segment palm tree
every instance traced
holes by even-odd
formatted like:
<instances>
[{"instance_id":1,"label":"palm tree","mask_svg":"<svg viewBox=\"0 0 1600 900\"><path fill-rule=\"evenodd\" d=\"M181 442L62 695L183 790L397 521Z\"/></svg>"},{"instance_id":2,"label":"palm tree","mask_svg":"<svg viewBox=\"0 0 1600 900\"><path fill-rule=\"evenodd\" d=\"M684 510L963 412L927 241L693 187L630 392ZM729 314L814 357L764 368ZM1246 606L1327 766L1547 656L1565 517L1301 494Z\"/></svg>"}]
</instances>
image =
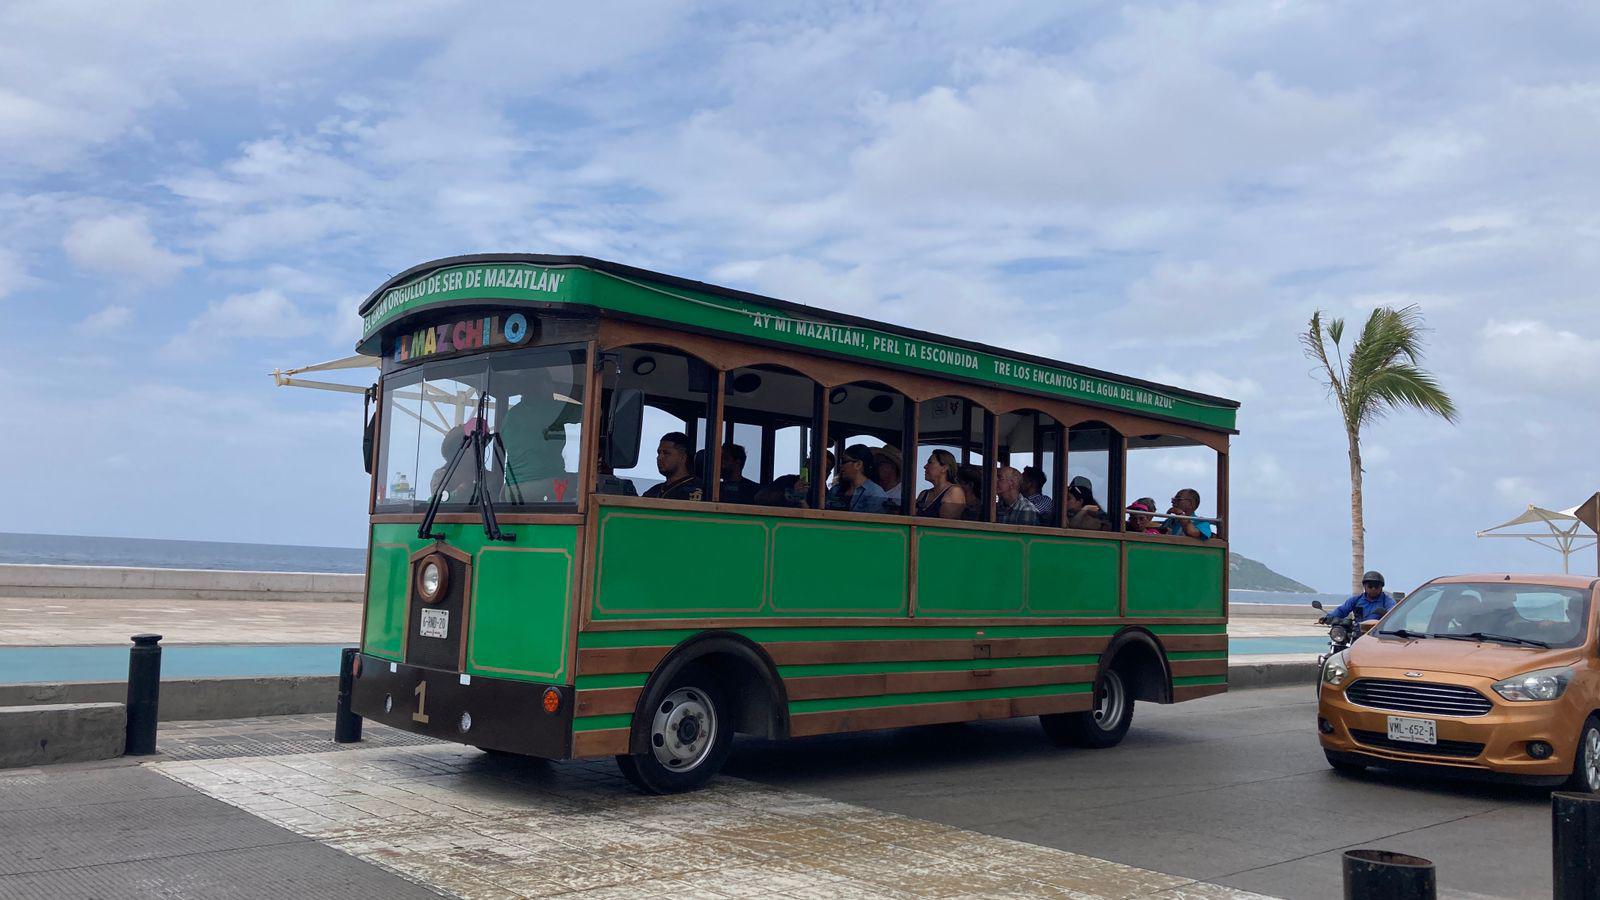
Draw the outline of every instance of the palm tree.
<instances>
[{"instance_id":1,"label":"palm tree","mask_svg":"<svg viewBox=\"0 0 1600 900\"><path fill-rule=\"evenodd\" d=\"M1395 408L1407 407L1456 422L1456 410L1453 401L1430 373L1421 368L1423 317L1415 305L1397 309L1379 307L1372 312L1347 358L1343 354L1344 319L1329 319L1324 330L1321 310L1312 315L1307 331L1299 336L1308 357L1322 364L1324 381L1339 408L1347 435L1351 486L1352 589L1359 592L1364 568L1364 524L1360 441L1362 429Z\"/></svg>"}]
</instances>

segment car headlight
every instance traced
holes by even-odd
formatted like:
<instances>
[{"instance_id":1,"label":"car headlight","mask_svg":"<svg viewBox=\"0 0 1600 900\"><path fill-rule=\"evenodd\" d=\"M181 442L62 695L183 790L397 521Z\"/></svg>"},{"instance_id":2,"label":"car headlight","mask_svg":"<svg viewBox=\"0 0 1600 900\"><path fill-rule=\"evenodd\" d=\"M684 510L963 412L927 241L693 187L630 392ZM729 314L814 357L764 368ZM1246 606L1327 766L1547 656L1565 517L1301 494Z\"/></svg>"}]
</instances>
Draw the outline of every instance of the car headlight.
<instances>
[{"instance_id":1,"label":"car headlight","mask_svg":"<svg viewBox=\"0 0 1600 900\"><path fill-rule=\"evenodd\" d=\"M1348 651L1343 651L1330 657L1326 662L1322 671L1322 679L1325 684L1336 687L1344 683L1349 674L1347 659Z\"/></svg>"},{"instance_id":2,"label":"car headlight","mask_svg":"<svg viewBox=\"0 0 1600 900\"><path fill-rule=\"evenodd\" d=\"M417 570L417 593L425 603L435 603L443 598L448 576L445 561L439 554L432 554L424 559Z\"/></svg>"},{"instance_id":3,"label":"car headlight","mask_svg":"<svg viewBox=\"0 0 1600 900\"><path fill-rule=\"evenodd\" d=\"M1569 668L1550 668L1531 672L1500 681L1493 685L1493 689L1505 699L1513 701L1546 701L1556 699L1560 697L1573 677L1573 670Z\"/></svg>"}]
</instances>

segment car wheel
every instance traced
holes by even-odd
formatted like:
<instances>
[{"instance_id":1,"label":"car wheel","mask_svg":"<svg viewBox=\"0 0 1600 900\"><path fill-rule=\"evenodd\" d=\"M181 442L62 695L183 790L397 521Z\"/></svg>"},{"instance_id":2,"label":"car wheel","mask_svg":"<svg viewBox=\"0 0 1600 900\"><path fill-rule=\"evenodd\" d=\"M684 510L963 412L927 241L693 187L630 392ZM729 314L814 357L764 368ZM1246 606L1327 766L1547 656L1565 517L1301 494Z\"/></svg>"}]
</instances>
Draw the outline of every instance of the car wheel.
<instances>
[{"instance_id":1,"label":"car wheel","mask_svg":"<svg viewBox=\"0 0 1600 900\"><path fill-rule=\"evenodd\" d=\"M1568 790L1592 793L1600 791L1600 718L1591 715L1585 722L1580 732L1575 755L1574 770L1566 786Z\"/></svg>"},{"instance_id":2,"label":"car wheel","mask_svg":"<svg viewBox=\"0 0 1600 900\"><path fill-rule=\"evenodd\" d=\"M691 670L675 678L672 683L654 688L650 700L635 717L635 737L641 737L647 751L616 757L619 767L630 782L642 791L657 795L693 790L705 785L721 768L732 749L733 723L721 693L712 686L706 672Z\"/></svg>"},{"instance_id":3,"label":"car wheel","mask_svg":"<svg viewBox=\"0 0 1600 900\"><path fill-rule=\"evenodd\" d=\"M1368 767L1362 764L1349 761L1336 756L1329 751L1325 751L1325 757L1329 766L1338 774L1348 776L1364 774Z\"/></svg>"},{"instance_id":4,"label":"car wheel","mask_svg":"<svg viewBox=\"0 0 1600 900\"><path fill-rule=\"evenodd\" d=\"M1130 728L1133 715L1133 700L1122 677L1116 670L1107 669L1096 686L1094 708L1085 712L1040 715L1041 725L1048 739L1057 744L1098 749L1111 747L1120 743Z\"/></svg>"}]
</instances>

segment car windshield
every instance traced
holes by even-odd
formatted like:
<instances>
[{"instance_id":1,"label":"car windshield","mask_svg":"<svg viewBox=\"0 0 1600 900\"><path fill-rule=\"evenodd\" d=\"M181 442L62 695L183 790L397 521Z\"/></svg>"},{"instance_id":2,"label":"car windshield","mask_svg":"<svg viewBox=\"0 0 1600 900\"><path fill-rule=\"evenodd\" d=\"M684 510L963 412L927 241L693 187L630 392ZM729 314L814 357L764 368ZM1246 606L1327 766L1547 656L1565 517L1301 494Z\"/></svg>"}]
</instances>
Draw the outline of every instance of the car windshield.
<instances>
[{"instance_id":1,"label":"car windshield","mask_svg":"<svg viewBox=\"0 0 1600 900\"><path fill-rule=\"evenodd\" d=\"M582 349L546 348L426 363L385 376L379 474L376 507L381 512L421 512L436 491L441 491L441 509L464 510L476 502L475 465L467 449L453 470L449 464L463 445L463 436L476 427L480 397L489 392L483 406L487 429L499 435L504 446L487 452L483 461L490 501L501 511L559 510L573 507L577 495L584 375L584 353Z\"/></svg>"},{"instance_id":2,"label":"car windshield","mask_svg":"<svg viewBox=\"0 0 1600 900\"><path fill-rule=\"evenodd\" d=\"M1548 585L1487 582L1430 584L1418 590L1397 605L1383 620L1382 634L1402 632L1534 646L1571 647L1581 644L1587 635L1589 591Z\"/></svg>"}]
</instances>

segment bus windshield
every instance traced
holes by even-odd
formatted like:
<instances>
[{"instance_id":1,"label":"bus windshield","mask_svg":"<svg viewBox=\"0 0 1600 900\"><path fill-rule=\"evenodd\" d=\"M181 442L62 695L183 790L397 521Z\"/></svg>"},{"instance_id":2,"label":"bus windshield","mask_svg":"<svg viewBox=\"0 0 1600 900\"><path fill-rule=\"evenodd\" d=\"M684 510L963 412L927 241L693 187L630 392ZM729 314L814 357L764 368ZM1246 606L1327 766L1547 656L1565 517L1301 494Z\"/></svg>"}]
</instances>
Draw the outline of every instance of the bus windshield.
<instances>
[{"instance_id":1,"label":"bus windshield","mask_svg":"<svg viewBox=\"0 0 1600 900\"><path fill-rule=\"evenodd\" d=\"M499 435L503 451L490 450L483 460L489 498L498 510L517 512L573 509L578 493L585 364L584 349L560 347L490 354L425 363L385 375L376 508L381 514L422 512L435 492L442 491L441 510L460 511L476 507L475 466L468 449L452 472L449 464L473 428L481 426ZM477 422L480 399L488 422Z\"/></svg>"},{"instance_id":2,"label":"bus windshield","mask_svg":"<svg viewBox=\"0 0 1600 900\"><path fill-rule=\"evenodd\" d=\"M1572 647L1582 643L1587 633L1588 591L1536 584L1492 582L1488 583L1448 583L1425 586L1406 598L1383 619L1382 634L1402 632L1436 638L1452 638L1555 647Z\"/></svg>"}]
</instances>

